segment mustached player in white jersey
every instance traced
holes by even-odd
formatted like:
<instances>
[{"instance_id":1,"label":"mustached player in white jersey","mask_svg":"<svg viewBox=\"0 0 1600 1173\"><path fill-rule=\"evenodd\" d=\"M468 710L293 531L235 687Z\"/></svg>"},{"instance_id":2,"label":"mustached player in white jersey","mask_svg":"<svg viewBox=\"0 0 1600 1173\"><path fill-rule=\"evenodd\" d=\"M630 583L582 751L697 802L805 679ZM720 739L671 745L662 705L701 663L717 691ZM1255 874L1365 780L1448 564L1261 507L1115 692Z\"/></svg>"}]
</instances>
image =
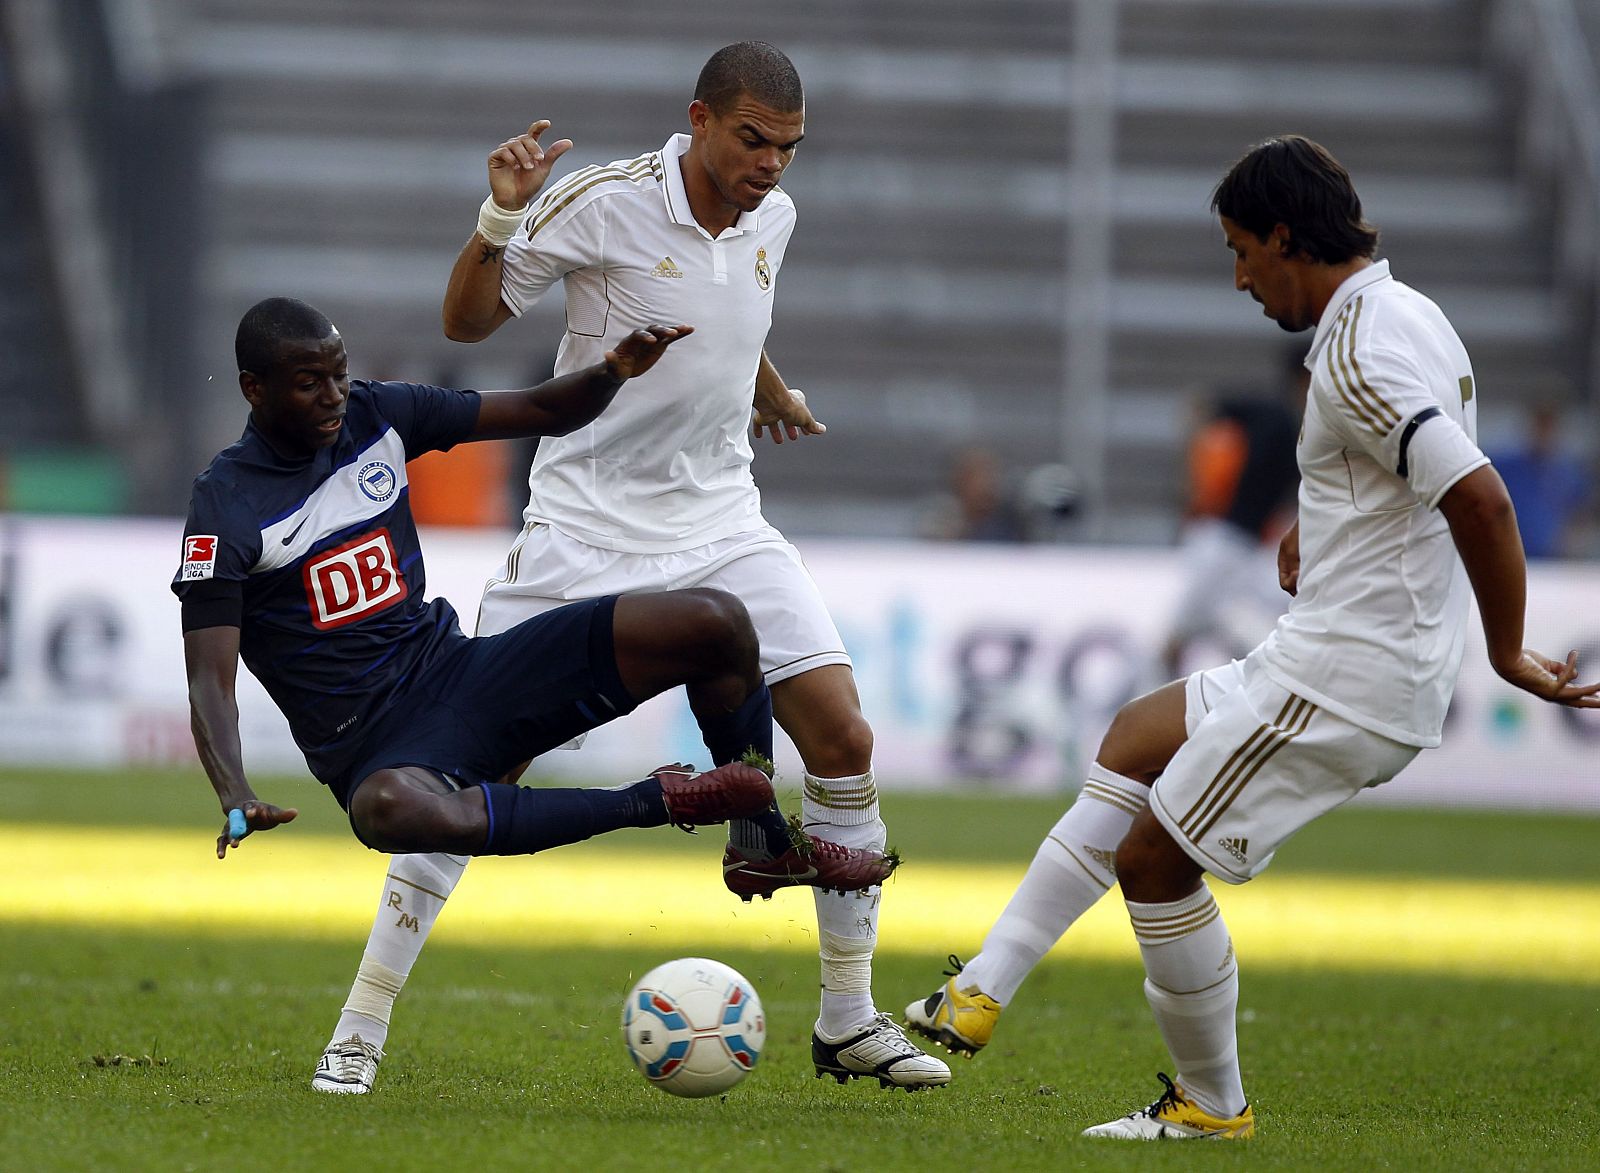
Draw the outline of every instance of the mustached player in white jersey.
<instances>
[{"instance_id":1,"label":"mustached player in white jersey","mask_svg":"<svg viewBox=\"0 0 1600 1173\"><path fill-rule=\"evenodd\" d=\"M1392 277L1345 170L1320 145L1292 135L1262 143L1237 162L1214 192L1212 204L1234 257L1235 284L1291 333L1316 328L1306 360L1311 380L1298 447L1298 522L1280 545L1279 577L1293 601L1268 638L1244 659L1173 682L1124 706L1112 723L1077 801L1053 828L977 957L905 1012L914 1029L970 1056L983 1046L1028 972L1081 914L1119 881L1146 969L1145 993L1176 1067L1149 1108L1086 1130L1086 1135L1140 1139L1250 1136L1256 1126L1241 1083L1235 1028L1238 980L1232 942L1203 874L1242 884L1262 872L1279 844L1315 818L1398 773L1421 749L1437 745L1463 653L1470 592L1477 599L1492 665L1504 680L1549 702L1600 708L1600 685L1575 685L1575 653L1563 664L1522 648L1526 570L1514 512L1504 485L1476 444L1476 388L1466 351L1437 305Z\"/></svg>"},{"instance_id":2,"label":"mustached player in white jersey","mask_svg":"<svg viewBox=\"0 0 1600 1173\"><path fill-rule=\"evenodd\" d=\"M691 131L633 159L581 169L545 187L552 165L573 144L565 139L543 146L544 120L497 148L489 158L490 197L450 276L444 307L445 332L458 341L480 341L559 283L565 287L567 328L556 364L561 372L591 363L637 322L691 320L697 332L664 364L615 403L599 424L542 442L533 466L524 528L482 601L477 633L488 636L575 600L655 589L652 585L721 587L744 601L757 632L772 714L797 745L805 768L800 845L777 811L731 824L723 871L729 888L745 900L798 884L814 886L822 973L821 1009L811 1044L816 1072L843 1081L863 1076L910 1090L949 1082L949 1066L911 1044L892 1017L876 1012L870 985L882 881L892 869L871 768L872 733L860 710L849 656L797 552L763 517L751 473L751 420L778 442L825 431L765 357L764 344L796 211L777 183L805 132L801 82L789 58L768 44L749 41L719 49L700 74L688 113ZM336 1058L351 1034L382 1047L391 1006L466 860L433 855L396 857L352 995L325 1055ZM313 1084L326 1091L368 1091L376 1065L369 1060L353 1079ZM409 914L397 923L389 903L398 891Z\"/></svg>"}]
</instances>

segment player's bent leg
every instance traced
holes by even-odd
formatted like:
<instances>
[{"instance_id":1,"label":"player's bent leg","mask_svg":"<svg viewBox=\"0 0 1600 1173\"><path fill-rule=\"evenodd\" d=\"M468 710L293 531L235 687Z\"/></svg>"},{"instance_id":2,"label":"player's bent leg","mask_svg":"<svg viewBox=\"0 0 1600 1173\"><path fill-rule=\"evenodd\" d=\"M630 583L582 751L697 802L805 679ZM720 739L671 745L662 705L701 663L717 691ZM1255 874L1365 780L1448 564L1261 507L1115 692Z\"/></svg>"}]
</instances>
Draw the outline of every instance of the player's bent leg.
<instances>
[{"instance_id":1,"label":"player's bent leg","mask_svg":"<svg viewBox=\"0 0 1600 1173\"><path fill-rule=\"evenodd\" d=\"M762 686L758 640L743 604L734 596L721 590L698 588L618 597L612 616L612 641L618 672L625 690L638 702L679 685L687 685L702 705L731 713Z\"/></svg>"},{"instance_id":2,"label":"player's bent leg","mask_svg":"<svg viewBox=\"0 0 1600 1173\"><path fill-rule=\"evenodd\" d=\"M964 966L959 966L938 991L905 1008L908 1025L952 1050L970 1057L988 1043L1002 1007L1010 1003L1025 979L1074 922L1116 884L1115 852L1135 816L1148 801L1148 787L1095 762L1078 797L1042 841L1020 885L984 939L982 951Z\"/></svg>"},{"instance_id":3,"label":"player's bent leg","mask_svg":"<svg viewBox=\"0 0 1600 1173\"><path fill-rule=\"evenodd\" d=\"M1023 981L1060 937L1117 882L1114 854L1137 814L1147 805L1149 786L1185 739L1185 683L1179 680L1127 703L1113 720L1077 800L1043 839L1021 884L985 938L981 952L964 966L952 953L946 982L931 994L906 1006L904 1016L911 1029L970 1059L990 1041L1003 1007L1011 1001Z\"/></svg>"},{"instance_id":4,"label":"player's bent leg","mask_svg":"<svg viewBox=\"0 0 1600 1173\"><path fill-rule=\"evenodd\" d=\"M612 625L618 673L632 696L641 699L651 691L683 682L691 709L714 761L721 769L745 761L770 774L773 770L772 698L760 671L758 640L743 604L729 592L710 587L619 597ZM752 860L778 859L797 849L799 842L774 800L762 809L747 811L733 821L733 833L750 846ZM741 893L747 901L756 892Z\"/></svg>"},{"instance_id":5,"label":"player's bent leg","mask_svg":"<svg viewBox=\"0 0 1600 1173\"><path fill-rule=\"evenodd\" d=\"M1147 807L1137 817L1117 853L1117 866L1128 911L1146 970L1145 994L1177 1071L1176 1086L1149 1108L1103 1126L1091 1135L1123 1136L1168 1135L1250 1135L1254 1119L1244 1094L1237 1055L1236 1012L1238 996L1238 972L1233 943L1200 867Z\"/></svg>"},{"instance_id":6,"label":"player's bent leg","mask_svg":"<svg viewBox=\"0 0 1600 1173\"><path fill-rule=\"evenodd\" d=\"M1118 775L1142 783L1146 788L1161 774L1188 737L1188 722L1192 717L1186 679L1168 683L1123 705L1113 719L1098 749L1095 762Z\"/></svg>"},{"instance_id":7,"label":"player's bent leg","mask_svg":"<svg viewBox=\"0 0 1600 1173\"><path fill-rule=\"evenodd\" d=\"M381 769L359 781L349 800L349 819L359 838L368 847L393 854L420 852L443 852L466 855L480 854L488 832L488 816L484 796L478 789L458 790L447 785L441 793L436 772L415 765Z\"/></svg>"},{"instance_id":8,"label":"player's bent leg","mask_svg":"<svg viewBox=\"0 0 1600 1173\"><path fill-rule=\"evenodd\" d=\"M470 856L526 854L581 841L622 827L693 826L719 823L769 807L774 799L769 777L759 769L732 762L702 774L678 763L660 767L647 778L618 788L533 788L486 782L448 795L435 794L419 783L432 775L418 766L379 770L360 783L350 801L350 822L365 845L392 853L448 851Z\"/></svg>"}]
</instances>

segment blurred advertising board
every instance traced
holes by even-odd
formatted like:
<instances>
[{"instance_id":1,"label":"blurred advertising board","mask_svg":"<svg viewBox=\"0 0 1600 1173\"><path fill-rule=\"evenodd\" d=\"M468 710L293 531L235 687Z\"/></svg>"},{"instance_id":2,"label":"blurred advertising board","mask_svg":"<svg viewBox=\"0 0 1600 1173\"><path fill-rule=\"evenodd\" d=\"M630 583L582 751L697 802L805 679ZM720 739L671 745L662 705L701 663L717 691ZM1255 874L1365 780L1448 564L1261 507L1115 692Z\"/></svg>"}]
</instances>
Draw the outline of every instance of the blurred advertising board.
<instances>
[{"instance_id":1,"label":"blurred advertising board","mask_svg":"<svg viewBox=\"0 0 1600 1173\"><path fill-rule=\"evenodd\" d=\"M1075 790L1110 718L1122 702L1164 679L1155 658L1181 584L1176 550L815 542L800 543L855 661L864 710L874 728L876 772L886 788L965 786L1038 793ZM202 785L189 733L178 604L168 588L180 554L181 523L175 520L0 517L0 762L16 765L190 764ZM1362 801L1600 812L1600 715L1544 706L1500 683L1487 668L1476 618L1443 747L1425 752L1397 779ZM619 724L593 732L581 750L551 752L535 768L542 775L605 784L636 777L663 761L705 759L681 692L650 701ZM1587 679L1600 672L1600 564L1536 564L1530 572L1528 643L1554 655L1578 648ZM510 536L482 531L425 530L430 592L451 598L470 626L480 590L504 555ZM254 680L240 672L240 711L247 766L257 772L298 772L304 768L283 721ZM1201 667L1246 648L1267 629L1271 617L1241 613L1230 617L1237 634L1189 650L1185 666ZM793 749L780 741L780 793L798 794L801 768Z\"/></svg>"}]
</instances>

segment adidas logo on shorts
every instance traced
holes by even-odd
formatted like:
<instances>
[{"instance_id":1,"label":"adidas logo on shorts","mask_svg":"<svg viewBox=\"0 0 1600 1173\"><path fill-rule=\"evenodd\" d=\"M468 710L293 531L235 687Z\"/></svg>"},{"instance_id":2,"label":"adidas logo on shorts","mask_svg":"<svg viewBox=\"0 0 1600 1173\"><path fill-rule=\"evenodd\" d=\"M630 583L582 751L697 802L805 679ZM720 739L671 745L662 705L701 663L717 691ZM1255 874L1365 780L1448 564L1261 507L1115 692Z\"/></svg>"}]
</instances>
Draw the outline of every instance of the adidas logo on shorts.
<instances>
[{"instance_id":1,"label":"adidas logo on shorts","mask_svg":"<svg viewBox=\"0 0 1600 1173\"><path fill-rule=\"evenodd\" d=\"M1224 837L1218 839L1218 844L1230 855L1241 863L1247 863L1248 840L1246 838Z\"/></svg>"}]
</instances>

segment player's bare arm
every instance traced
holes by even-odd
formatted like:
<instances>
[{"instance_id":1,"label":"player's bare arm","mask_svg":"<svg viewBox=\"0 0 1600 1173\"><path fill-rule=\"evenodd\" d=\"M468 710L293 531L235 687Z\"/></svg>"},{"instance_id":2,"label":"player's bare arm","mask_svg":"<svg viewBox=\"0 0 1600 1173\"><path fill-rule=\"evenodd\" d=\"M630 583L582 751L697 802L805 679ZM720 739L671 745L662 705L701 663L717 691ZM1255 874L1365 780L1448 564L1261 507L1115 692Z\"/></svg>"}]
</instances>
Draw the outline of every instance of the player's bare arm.
<instances>
[{"instance_id":1,"label":"player's bare arm","mask_svg":"<svg viewBox=\"0 0 1600 1173\"><path fill-rule=\"evenodd\" d=\"M225 813L241 810L245 827L243 831L232 821L226 822L217 842L217 858L224 858L228 847L238 847L245 833L269 829L293 820L298 812L294 809L282 809L257 799L244 774L238 727L238 712L235 691L240 631L236 626L216 626L185 632L184 642L191 715L191 727L198 755Z\"/></svg>"},{"instance_id":2,"label":"player's bare arm","mask_svg":"<svg viewBox=\"0 0 1600 1173\"><path fill-rule=\"evenodd\" d=\"M1576 651L1561 663L1523 646L1526 585L1525 561L1514 508L1499 474L1490 466L1482 466L1461 479L1442 498L1439 506L1451 529L1453 541L1467 571L1481 615L1489 659L1496 672L1509 683L1544 700L1573 707L1600 708L1600 684L1577 684Z\"/></svg>"},{"instance_id":3,"label":"player's bare arm","mask_svg":"<svg viewBox=\"0 0 1600 1173\"><path fill-rule=\"evenodd\" d=\"M760 439L764 430L769 429L773 442L782 443L787 433L788 439L796 440L802 435L822 435L828 430L811 412L801 391L788 387L763 349L759 362L755 385L753 426L755 439Z\"/></svg>"},{"instance_id":4,"label":"player's bare arm","mask_svg":"<svg viewBox=\"0 0 1600 1173\"><path fill-rule=\"evenodd\" d=\"M1292 597L1297 594L1300 563L1298 519L1288 529L1280 540L1277 556L1277 566L1279 586Z\"/></svg>"},{"instance_id":5,"label":"player's bare arm","mask_svg":"<svg viewBox=\"0 0 1600 1173\"><path fill-rule=\"evenodd\" d=\"M632 332L604 355L603 362L523 390L485 392L471 440L564 435L593 421L608 407L624 382L651 369L670 345L694 332L687 324L670 327L652 325Z\"/></svg>"},{"instance_id":6,"label":"player's bare arm","mask_svg":"<svg viewBox=\"0 0 1600 1173\"><path fill-rule=\"evenodd\" d=\"M539 140L550 125L549 120L537 120L523 133L500 144L488 157L489 196L480 212L478 228L462 249L451 272L442 311L446 336L460 342L482 341L513 315L500 298L503 251L533 198L546 182L553 164L574 144L565 138L544 147Z\"/></svg>"}]
</instances>

